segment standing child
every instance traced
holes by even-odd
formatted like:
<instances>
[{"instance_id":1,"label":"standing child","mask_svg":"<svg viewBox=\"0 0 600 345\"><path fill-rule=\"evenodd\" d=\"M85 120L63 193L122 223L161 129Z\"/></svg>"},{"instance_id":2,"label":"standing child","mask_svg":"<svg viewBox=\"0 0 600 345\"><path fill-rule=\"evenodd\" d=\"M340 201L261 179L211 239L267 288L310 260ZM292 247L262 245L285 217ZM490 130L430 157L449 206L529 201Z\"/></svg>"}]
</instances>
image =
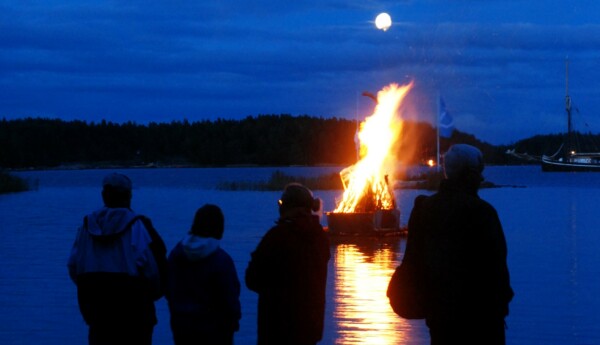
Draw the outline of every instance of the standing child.
<instances>
[{"instance_id":1,"label":"standing child","mask_svg":"<svg viewBox=\"0 0 600 345\"><path fill-rule=\"evenodd\" d=\"M206 204L197 210L191 229L188 235L178 243L169 255L168 286L166 297L168 301L171 317L171 327L175 344L233 344L233 333L239 329L239 320L241 316L241 309L239 300L240 286L235 266L232 259L220 246L224 230L224 215L217 205Z\"/></svg>"}]
</instances>

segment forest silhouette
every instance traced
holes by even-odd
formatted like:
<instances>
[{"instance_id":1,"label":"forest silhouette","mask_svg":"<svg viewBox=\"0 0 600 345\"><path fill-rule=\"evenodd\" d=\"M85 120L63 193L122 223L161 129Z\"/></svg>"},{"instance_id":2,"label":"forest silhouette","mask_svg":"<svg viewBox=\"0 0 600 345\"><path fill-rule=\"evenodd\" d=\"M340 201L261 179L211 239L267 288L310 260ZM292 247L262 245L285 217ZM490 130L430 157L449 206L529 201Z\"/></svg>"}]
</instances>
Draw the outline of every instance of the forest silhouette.
<instances>
[{"instance_id":1,"label":"forest silhouette","mask_svg":"<svg viewBox=\"0 0 600 345\"><path fill-rule=\"evenodd\" d=\"M191 122L187 120L162 123L139 124L134 122L117 123L106 121L97 122L73 121L44 118L0 119L0 169L92 168L115 166L129 167L138 166L195 166L199 167L256 165L260 166L319 165L348 165L356 162L355 136L357 125L354 120L282 114L251 116L238 120L222 119ZM515 148L519 151L534 154L545 154L559 147L563 135L538 136L518 142L510 146L495 146L481 141L472 135L455 130L451 138L441 138L442 153L453 143L468 143L481 149L488 164L518 164L523 163L505 154L506 148ZM420 164L436 156L436 130L430 123L405 121L400 142L396 154L404 164Z\"/></svg>"}]
</instances>

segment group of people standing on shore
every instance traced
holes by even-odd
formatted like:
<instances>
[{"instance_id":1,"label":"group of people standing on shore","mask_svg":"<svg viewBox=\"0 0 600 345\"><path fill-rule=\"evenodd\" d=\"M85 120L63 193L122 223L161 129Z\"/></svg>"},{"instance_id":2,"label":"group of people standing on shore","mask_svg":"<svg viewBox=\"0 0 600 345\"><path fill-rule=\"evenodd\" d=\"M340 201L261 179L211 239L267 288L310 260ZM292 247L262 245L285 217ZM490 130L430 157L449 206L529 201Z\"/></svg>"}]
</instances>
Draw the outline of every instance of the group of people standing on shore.
<instances>
[{"instance_id":1,"label":"group of people standing on shore","mask_svg":"<svg viewBox=\"0 0 600 345\"><path fill-rule=\"evenodd\" d=\"M88 344L151 344L153 329L157 322L154 302L165 296L168 302L174 344L233 344L233 335L239 328L241 309L239 298L241 286L233 259L219 246L224 232L225 218L219 206L207 204L197 209L189 233L167 254L167 248L149 219L131 210L132 181L123 174L111 173L102 180L104 206L84 217L68 260L69 275L76 285L79 307L84 320L89 327ZM506 265L506 245L501 227L493 207L478 198L475 178L480 182L483 163L480 152L458 144L446 160L446 170L452 171L436 196L417 198L409 224L409 234L406 257L420 268L421 297L428 302L424 317L430 329L432 345L451 344L471 333L469 344L504 344L504 318L508 313L508 303L512 297ZM258 294L257 343L261 345L278 344L314 345L322 339L325 311L327 268L330 257L329 241L316 213L321 207L321 201L304 185L293 183L286 186L278 203L279 218L274 226L268 230L252 253L245 274L245 286ZM465 332L471 325L482 333Z\"/></svg>"},{"instance_id":2,"label":"group of people standing on shore","mask_svg":"<svg viewBox=\"0 0 600 345\"><path fill-rule=\"evenodd\" d=\"M132 182L126 175L112 172L103 179L102 197L105 206L84 217L83 224L78 230L68 263L70 277L76 284L80 311L89 328L88 341L91 345L104 344L151 345L153 329L157 322L154 302L164 296L168 301L171 328L175 344L233 344L233 336L238 329L241 316L240 296L240 284L233 260L220 246L224 231L225 216L217 205L207 204L197 209L189 233L173 248L167 258L166 246L148 218L131 210ZM286 186L279 202L279 218L275 226L268 231L252 254L246 271L245 280L247 287L259 294L258 311L258 344L315 344L322 338L328 260L330 259L329 242L317 216L311 213L320 209L320 201L303 185L293 183Z\"/></svg>"}]
</instances>

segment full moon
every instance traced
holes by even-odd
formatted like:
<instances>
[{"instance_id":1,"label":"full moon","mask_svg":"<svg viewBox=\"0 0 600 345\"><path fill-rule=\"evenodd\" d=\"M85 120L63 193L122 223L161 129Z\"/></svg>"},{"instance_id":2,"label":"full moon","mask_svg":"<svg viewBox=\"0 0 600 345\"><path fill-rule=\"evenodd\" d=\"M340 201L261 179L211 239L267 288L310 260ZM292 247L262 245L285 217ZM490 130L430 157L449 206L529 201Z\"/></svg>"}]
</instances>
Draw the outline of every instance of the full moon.
<instances>
[{"instance_id":1,"label":"full moon","mask_svg":"<svg viewBox=\"0 0 600 345\"><path fill-rule=\"evenodd\" d=\"M379 29L385 31L390 28L391 24L392 26L392 21L390 15L386 13L381 13L376 17L375 22L375 26Z\"/></svg>"}]
</instances>

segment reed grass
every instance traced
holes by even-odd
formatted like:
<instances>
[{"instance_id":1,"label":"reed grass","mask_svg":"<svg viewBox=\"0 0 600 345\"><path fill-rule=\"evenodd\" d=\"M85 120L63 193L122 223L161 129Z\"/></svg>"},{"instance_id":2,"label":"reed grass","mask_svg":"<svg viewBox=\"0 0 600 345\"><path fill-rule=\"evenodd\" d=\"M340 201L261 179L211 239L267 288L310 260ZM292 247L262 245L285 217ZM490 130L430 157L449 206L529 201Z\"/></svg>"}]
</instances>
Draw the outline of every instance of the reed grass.
<instances>
[{"instance_id":1,"label":"reed grass","mask_svg":"<svg viewBox=\"0 0 600 345\"><path fill-rule=\"evenodd\" d=\"M315 177L310 177L294 176L286 174L279 170L275 170L267 181L234 181L222 182L217 185L217 189L231 191L249 190L258 191L282 191L287 184L294 182L300 183L312 190L339 190L343 189L340 177L338 173L334 173Z\"/></svg>"},{"instance_id":2,"label":"reed grass","mask_svg":"<svg viewBox=\"0 0 600 345\"><path fill-rule=\"evenodd\" d=\"M30 188L27 182L23 179L19 177L13 175L7 172L0 171L0 194L5 193L9 193L25 191L29 190Z\"/></svg>"}]
</instances>

